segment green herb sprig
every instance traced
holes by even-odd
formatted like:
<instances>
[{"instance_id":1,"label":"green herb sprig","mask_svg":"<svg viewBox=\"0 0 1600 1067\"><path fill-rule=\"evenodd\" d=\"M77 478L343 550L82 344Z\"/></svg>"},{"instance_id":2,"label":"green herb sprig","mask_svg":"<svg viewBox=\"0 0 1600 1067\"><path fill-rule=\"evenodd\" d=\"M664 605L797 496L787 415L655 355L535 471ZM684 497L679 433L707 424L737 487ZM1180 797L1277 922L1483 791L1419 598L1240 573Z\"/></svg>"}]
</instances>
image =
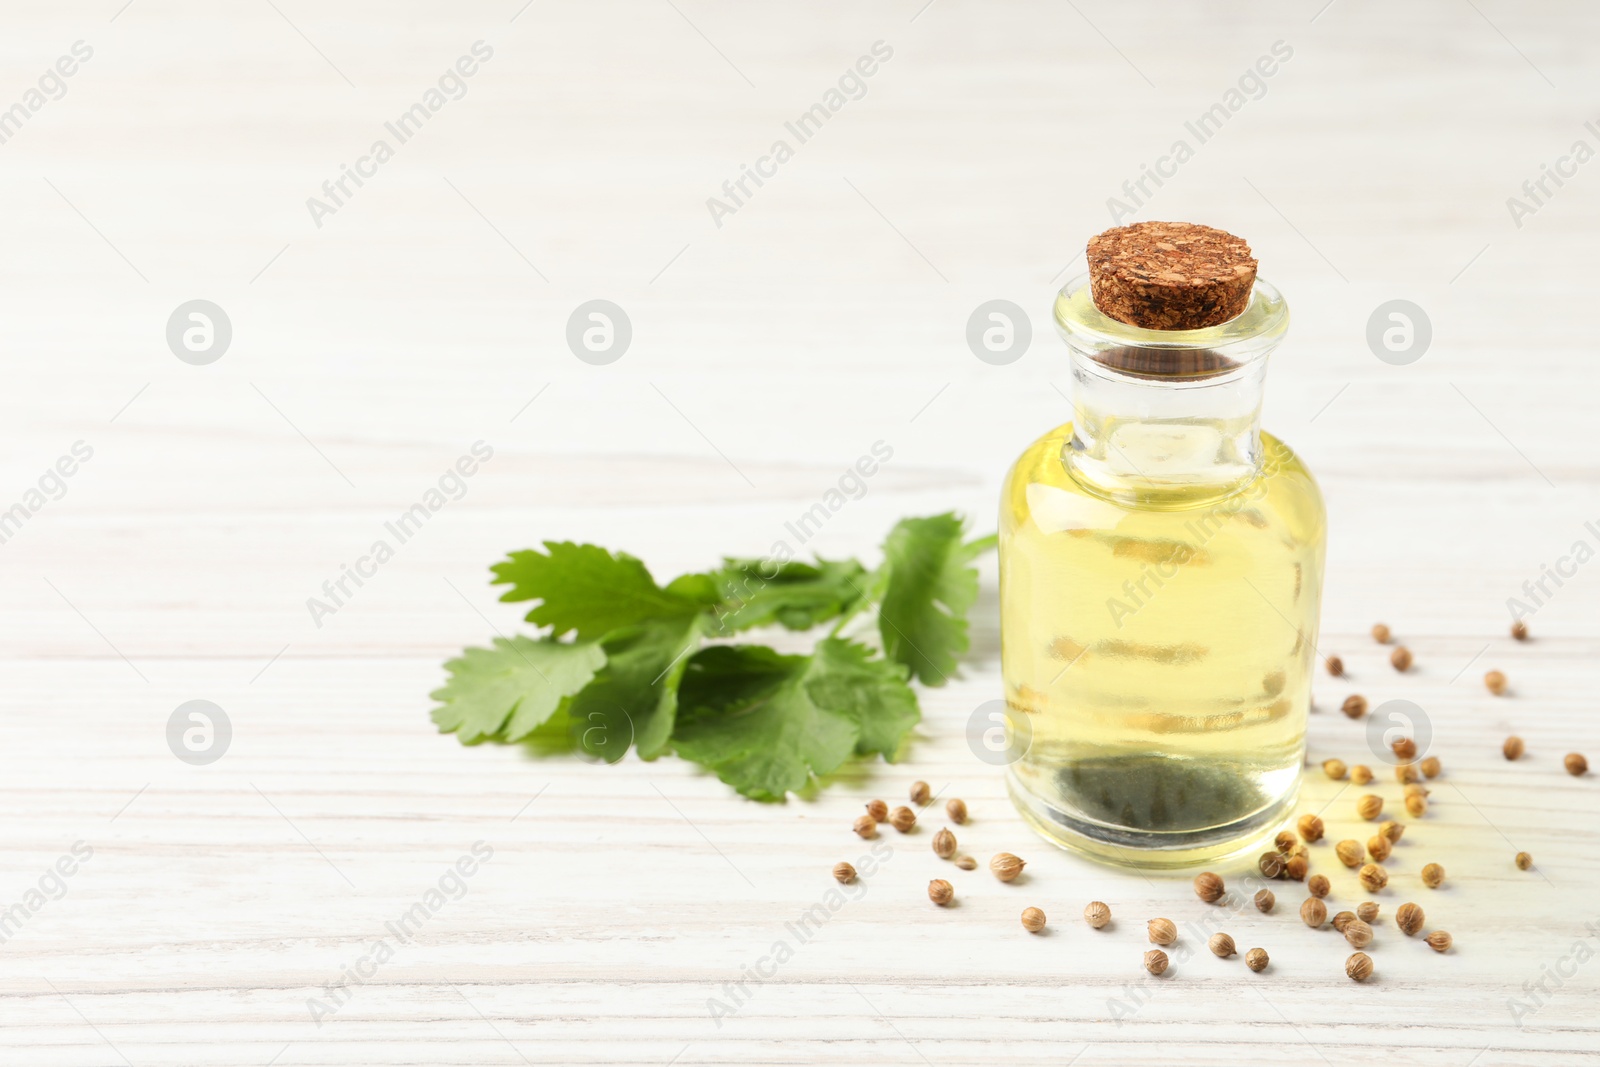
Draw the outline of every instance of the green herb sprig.
<instances>
[{"instance_id":1,"label":"green herb sprig","mask_svg":"<svg viewBox=\"0 0 1600 1067\"><path fill-rule=\"evenodd\" d=\"M492 567L493 584L509 586L502 601L535 601L525 618L544 634L495 639L490 648L470 648L445 664L448 682L434 693L433 722L466 744L490 740L572 748L591 759L615 763L631 748L647 761L671 752L705 766L738 792L755 799L781 801L856 757L877 754L894 763L921 714L910 679L932 686L944 684L969 646L967 614L977 596L976 556L994 546L994 536L964 542L961 518L948 514L901 520L888 535L879 567L871 571L855 560L802 562L728 558L714 571L683 574L662 587L639 559L593 545L557 542L513 553ZM783 655L768 646L728 641L737 634L766 625L808 631L833 623L808 655ZM843 636L849 622L875 611L880 650Z\"/></svg>"}]
</instances>

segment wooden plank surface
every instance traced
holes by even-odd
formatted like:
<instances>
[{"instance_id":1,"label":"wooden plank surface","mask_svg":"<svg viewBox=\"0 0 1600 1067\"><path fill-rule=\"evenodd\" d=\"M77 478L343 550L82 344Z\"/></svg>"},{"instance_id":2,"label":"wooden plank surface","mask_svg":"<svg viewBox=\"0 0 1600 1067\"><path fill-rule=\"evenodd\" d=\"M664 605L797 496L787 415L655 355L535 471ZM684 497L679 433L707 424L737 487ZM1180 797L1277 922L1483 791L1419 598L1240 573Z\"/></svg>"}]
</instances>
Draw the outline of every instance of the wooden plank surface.
<instances>
[{"instance_id":1,"label":"wooden plank surface","mask_svg":"<svg viewBox=\"0 0 1600 1067\"><path fill-rule=\"evenodd\" d=\"M0 508L11 506L80 441L93 452L0 548L1 910L23 907L0 947L0 1056L16 1064L1050 1064L1246 1063L1567 1064L1600 1059L1597 783L1561 773L1566 750L1598 757L1596 567L1581 563L1533 616L1531 643L1507 638L1507 600L1582 543L1599 548L1600 467L1592 447L1594 238L1600 233L1600 162L1560 162L1594 131L1599 12L1578 2L983 3L488 2L75 0L8 8L0 41L0 109L24 105L0 151L0 341L6 354ZM1067 416L1065 354L1049 326L1049 299L1123 190L1185 137L1194 151L1132 217L1200 219L1248 236L1296 316L1269 380L1266 425L1301 451L1323 483L1331 523L1323 650L1343 654L1351 676L1319 685L1310 759L1365 757L1363 729L1336 712L1347 691L1421 704L1446 767L1429 814L1397 848L1369 984L1344 979L1342 941L1300 925L1288 886L1274 915L1200 905L1181 878L1105 870L1032 838L963 738L968 714L1000 693L993 562L988 560L965 677L923 695L924 718L906 764L855 766L816 798L759 806L676 759L602 767L436 736L426 714L443 658L519 623L484 582L489 561L545 537L590 540L635 552L663 575L765 550L879 440L894 456L803 548L867 557L896 518L958 508L989 529L1004 469L1028 441ZM915 777L970 804L962 847L1031 860L1018 885L957 871L958 908L928 906L933 814L802 944L788 926L828 897L830 865L864 851L847 826L868 797L900 798ZM494 455L337 614L316 626L305 606L478 440ZM306 205L482 40L492 54L319 225ZM963 340L968 314L996 297L1028 309L1034 342L1015 364L982 364ZM581 363L563 340L574 307L601 297L627 310L634 341L611 366ZM1367 348L1367 318L1391 298L1424 307L1434 339L1418 362L1392 367ZM224 308L234 337L216 363L188 366L167 348L167 318L193 298ZM181 763L165 739L173 709L198 698L225 708L233 740L215 764ZM881 41L891 53L805 144L786 130ZM1184 925L1184 956L1162 982L1142 983L1143 921L1158 914ZM795 150L720 226L705 203L780 139ZM1280 43L1290 52L1203 144L1187 130ZM1457 940L1445 957L1396 934L1392 910L1413 897ZM1203 923L1219 917L1241 945L1270 949L1266 974L1203 953ZM1327 810L1334 840L1359 829L1339 785L1311 775L1302 807ZM1399 679L1364 633L1380 617L1417 653L1417 670ZM1338 906L1365 898L1320 846ZM92 51L69 78L39 80L81 40ZM1077 918L1090 899L1109 902L1116 922L1096 933ZM1028 937L1015 919L1031 903L1050 913L1049 935ZM762 981L745 977L782 939L793 955ZM1478 680L1491 665L1511 675L1512 695L1493 699ZM316 1009L352 966L361 974L332 1013ZM1569 172L1533 199L1521 188L1547 165ZM387 929L421 902L427 915L402 941ZM1417 886L1430 859L1451 872L1443 890ZM1509 732L1528 739L1523 762L1498 755Z\"/></svg>"}]
</instances>

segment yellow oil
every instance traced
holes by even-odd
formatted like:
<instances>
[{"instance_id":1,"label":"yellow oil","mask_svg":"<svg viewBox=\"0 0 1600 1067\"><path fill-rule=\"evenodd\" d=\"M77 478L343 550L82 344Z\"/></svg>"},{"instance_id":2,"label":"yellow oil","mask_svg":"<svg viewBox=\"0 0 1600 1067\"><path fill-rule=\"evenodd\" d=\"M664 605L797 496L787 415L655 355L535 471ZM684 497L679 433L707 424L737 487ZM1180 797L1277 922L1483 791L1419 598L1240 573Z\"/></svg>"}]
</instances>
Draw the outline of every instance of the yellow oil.
<instances>
[{"instance_id":1,"label":"yellow oil","mask_svg":"<svg viewBox=\"0 0 1600 1067\"><path fill-rule=\"evenodd\" d=\"M1018 757L1009 767L1009 786L1023 814L1051 840L1109 861L1157 867L1195 864L1236 852L1275 827L1293 803L1301 769L1318 623L1326 517L1316 483L1293 451L1270 435L1260 434L1260 462L1217 466L1222 479L1167 483L1154 490L1138 478L1121 484L1091 483L1068 470L1071 424L1047 433L1026 450L1010 472L1002 500L1000 523L1002 654L1009 727ZM1128 465L1147 470L1175 453L1171 427L1141 455L1136 431L1119 436ZM1175 450L1212 448L1228 434L1199 424Z\"/></svg>"}]
</instances>

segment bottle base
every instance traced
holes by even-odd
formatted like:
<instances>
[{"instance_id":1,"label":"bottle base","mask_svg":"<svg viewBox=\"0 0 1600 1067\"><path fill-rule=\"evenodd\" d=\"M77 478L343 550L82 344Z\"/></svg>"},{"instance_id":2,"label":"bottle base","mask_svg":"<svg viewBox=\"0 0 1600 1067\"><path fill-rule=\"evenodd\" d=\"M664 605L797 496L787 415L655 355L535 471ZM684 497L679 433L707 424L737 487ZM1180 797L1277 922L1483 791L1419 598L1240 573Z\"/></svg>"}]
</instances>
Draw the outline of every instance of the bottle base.
<instances>
[{"instance_id":1,"label":"bottle base","mask_svg":"<svg viewBox=\"0 0 1600 1067\"><path fill-rule=\"evenodd\" d=\"M1157 832L1116 827L1082 818L1047 802L1019 784L1014 774L1007 774L1007 787L1014 805L1033 829L1048 841L1065 850L1111 865L1145 869L1176 869L1212 863L1258 850L1262 841L1286 820L1297 800L1298 782L1280 800L1234 822L1195 830Z\"/></svg>"}]
</instances>

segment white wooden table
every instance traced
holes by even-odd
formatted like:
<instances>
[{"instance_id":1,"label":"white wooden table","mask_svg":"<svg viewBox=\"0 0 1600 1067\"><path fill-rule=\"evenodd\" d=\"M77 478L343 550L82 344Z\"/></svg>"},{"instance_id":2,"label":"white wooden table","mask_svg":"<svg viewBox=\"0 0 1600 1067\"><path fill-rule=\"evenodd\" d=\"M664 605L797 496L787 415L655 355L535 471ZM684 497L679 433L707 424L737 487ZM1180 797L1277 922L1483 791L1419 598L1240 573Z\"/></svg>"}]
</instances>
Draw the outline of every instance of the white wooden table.
<instances>
[{"instance_id":1,"label":"white wooden table","mask_svg":"<svg viewBox=\"0 0 1600 1067\"><path fill-rule=\"evenodd\" d=\"M1600 961L1572 956L1600 951L1600 782L1561 773L1566 750L1600 759L1598 566L1584 565L1536 612L1528 645L1507 638L1507 600L1581 541L1600 545L1592 304L1600 163L1586 163L1516 224L1506 200L1593 132L1600 16L1590 4L1462 0L1180 4L563 2L70 0L3 13L0 107L25 106L0 150L0 340L7 357L0 507L10 507L80 440L94 453L0 545L4 800L0 824L0 1056L7 1064L1202 1063L1568 1064L1600 1058ZM1214 919L1181 879L1103 869L1053 851L1027 832L962 736L970 710L1000 693L991 559L965 678L928 693L908 763L855 766L813 800L751 804L682 760L597 766L438 737L426 717L443 658L520 620L486 584L488 562L544 538L585 539L640 554L661 577L768 548L876 440L895 455L806 548L867 557L897 517L961 508L985 531L1010 457L1064 415L1065 357L1047 322L1051 295L1121 193L1280 40L1293 52L1133 217L1204 220L1247 236L1297 316L1270 380L1266 424L1301 450L1322 480L1332 520L1323 650L1343 654L1351 677L1321 686L1310 757L1364 758L1363 729L1334 710L1349 690L1426 708L1447 773L1394 858L1369 984L1347 982L1337 935L1301 926L1289 886L1274 916L1227 912L1224 930L1273 954L1266 974L1195 951L1159 983L1141 984L1145 918ZM720 1021L709 1011L833 885L828 868L863 851L847 826L868 797L900 798L915 777L971 805L962 847L1029 858L1021 883L956 871L958 908L930 908L932 813L854 899ZM479 439L495 456L333 616L315 626L305 606ZM893 56L718 227L707 205L880 40ZM318 226L306 205L482 40L493 55ZM1000 297L1029 309L1034 343L1015 364L982 364L963 340L971 309ZM574 307L600 297L627 309L632 346L608 367L576 360L562 338ZM1414 364L1381 363L1364 340L1372 310L1399 297L1427 310L1434 340ZM233 734L223 758L202 767L174 759L165 734L175 707L198 698L225 708ZM233 340L209 366L181 363L163 335L175 307L199 298L225 309ZM402 943L386 932L479 843L493 854ZM1409 898L1457 938L1447 957L1396 934L1391 916ZM1382 617L1417 655L1403 680L1364 634ZM29 104L28 89L80 40L93 54ZM1116 922L1096 933L1077 918L1090 899L1109 902ZM1047 937L1023 934L1016 914L1033 903L1052 917ZM1322 853L1340 907L1366 896ZM1356 830L1347 795L1327 810L1333 839ZM1513 694L1493 699L1478 681L1491 665L1511 675ZM1340 787L1310 776L1303 806L1322 809ZM1429 859L1449 868L1445 889L1416 887ZM1529 742L1519 764L1498 755L1509 732ZM348 967L364 973L315 1021Z\"/></svg>"}]
</instances>

